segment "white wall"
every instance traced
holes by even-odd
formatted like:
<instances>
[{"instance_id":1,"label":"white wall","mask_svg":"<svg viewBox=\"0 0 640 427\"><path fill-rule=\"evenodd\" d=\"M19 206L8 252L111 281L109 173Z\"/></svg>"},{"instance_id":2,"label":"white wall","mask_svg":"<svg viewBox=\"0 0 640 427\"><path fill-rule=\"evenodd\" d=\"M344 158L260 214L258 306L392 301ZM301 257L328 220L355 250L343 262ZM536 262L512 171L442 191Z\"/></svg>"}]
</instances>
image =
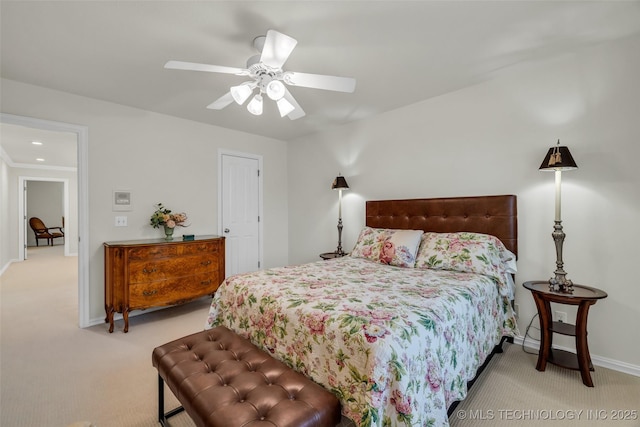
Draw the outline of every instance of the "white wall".
<instances>
[{"instance_id":1,"label":"white wall","mask_svg":"<svg viewBox=\"0 0 640 427\"><path fill-rule=\"evenodd\" d=\"M280 141L140 110L3 79L1 107L3 113L39 118L88 127L89 143L89 245L90 316L94 321L104 317L103 253L102 244L106 241L161 237L161 231L147 225L155 204L161 202L171 210L188 212L191 224L189 234L217 234L217 154L219 148L263 155L264 215L264 265L268 267L287 264L287 194L281 191L287 184L286 167L287 157L286 144ZM112 191L131 190L133 197L133 210L125 213L112 211ZM115 215L127 215L128 227L114 227ZM17 200L10 199L7 203L11 206Z\"/></svg>"},{"instance_id":2,"label":"white wall","mask_svg":"<svg viewBox=\"0 0 640 427\"><path fill-rule=\"evenodd\" d=\"M565 271L574 282L604 289L609 297L592 307L589 314L589 343L592 355L640 367L640 298L636 246L640 238L640 168L636 165L640 157L640 84L640 36L613 43L599 45L568 55L502 72L493 80L336 129L289 143L290 261L296 263L317 260L320 252L334 250L337 243L337 194L330 190L331 180L341 171L351 187L343 199L343 248L350 251L364 222L364 200L375 199L511 194L518 195L519 227L519 254L516 302L521 305L520 330L522 334L536 311L531 295L521 285L522 281L550 278L555 268L555 251L552 238L554 211L554 175L537 171L547 150L559 138L571 151L580 169L563 174L562 218L566 237L564 248ZM553 342L575 349L572 339L558 336ZM571 317L576 313L571 307L561 306Z\"/></svg>"},{"instance_id":3,"label":"white wall","mask_svg":"<svg viewBox=\"0 0 640 427\"><path fill-rule=\"evenodd\" d=\"M9 266L12 259L10 254L11 250L10 241L7 237L10 231L9 215L10 211L9 206L9 167L2 157L0 155L0 274L2 274Z\"/></svg>"}]
</instances>

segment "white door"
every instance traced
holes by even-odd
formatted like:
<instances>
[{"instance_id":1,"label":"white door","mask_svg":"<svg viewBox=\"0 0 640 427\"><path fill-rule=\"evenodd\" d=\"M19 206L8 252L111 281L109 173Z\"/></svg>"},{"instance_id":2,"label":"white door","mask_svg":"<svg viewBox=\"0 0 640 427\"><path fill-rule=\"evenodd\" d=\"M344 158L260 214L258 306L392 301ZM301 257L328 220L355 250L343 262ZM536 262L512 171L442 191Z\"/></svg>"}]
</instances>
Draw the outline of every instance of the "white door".
<instances>
[{"instance_id":1,"label":"white door","mask_svg":"<svg viewBox=\"0 0 640 427\"><path fill-rule=\"evenodd\" d=\"M27 215L28 209L27 211L28 203L27 205L28 197L27 199L28 191L27 181L22 182L23 206L23 210L22 217L23 215L22 228L23 232L22 237L22 259L27 260L27 236L28 222Z\"/></svg>"},{"instance_id":2,"label":"white door","mask_svg":"<svg viewBox=\"0 0 640 427\"><path fill-rule=\"evenodd\" d=\"M226 237L225 245L226 255L225 272L227 277L236 274L258 270L261 264L260 237L261 194L260 157L238 154L221 153L221 223L220 221L222 235Z\"/></svg>"}]
</instances>

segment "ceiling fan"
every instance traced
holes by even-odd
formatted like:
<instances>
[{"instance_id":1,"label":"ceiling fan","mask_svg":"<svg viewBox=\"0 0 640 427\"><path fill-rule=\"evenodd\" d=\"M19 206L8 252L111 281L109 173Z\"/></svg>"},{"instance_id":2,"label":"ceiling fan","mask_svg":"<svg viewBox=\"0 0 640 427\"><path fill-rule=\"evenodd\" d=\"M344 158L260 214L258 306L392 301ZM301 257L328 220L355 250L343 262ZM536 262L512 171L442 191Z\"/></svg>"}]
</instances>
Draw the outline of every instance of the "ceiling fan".
<instances>
[{"instance_id":1,"label":"ceiling fan","mask_svg":"<svg viewBox=\"0 0 640 427\"><path fill-rule=\"evenodd\" d=\"M241 105L253 94L252 100L247 104L248 111L255 115L261 115L263 111L263 93L276 102L281 117L286 116L293 120L303 117L305 112L296 101L285 85L304 87L351 93L355 90L356 81L352 78L304 73L289 71L283 71L282 67L292 52L297 43L296 39L274 30L268 30L266 36L259 36L254 39L253 44L260 54L255 55L248 59L246 68L239 68L178 61L170 60L163 67L167 69L171 69L233 74L240 76L247 76L253 79L231 87L229 92L206 107L210 109L220 110L234 102Z\"/></svg>"}]
</instances>

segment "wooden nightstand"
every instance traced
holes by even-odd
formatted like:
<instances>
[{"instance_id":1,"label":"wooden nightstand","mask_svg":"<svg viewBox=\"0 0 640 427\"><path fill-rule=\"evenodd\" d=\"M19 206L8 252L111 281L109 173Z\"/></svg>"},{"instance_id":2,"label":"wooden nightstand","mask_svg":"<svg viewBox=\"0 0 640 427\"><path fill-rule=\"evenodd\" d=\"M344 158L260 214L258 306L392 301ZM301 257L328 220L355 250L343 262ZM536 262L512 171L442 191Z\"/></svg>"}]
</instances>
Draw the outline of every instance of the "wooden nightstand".
<instances>
[{"instance_id":1,"label":"wooden nightstand","mask_svg":"<svg viewBox=\"0 0 640 427\"><path fill-rule=\"evenodd\" d=\"M324 253L320 254L320 257L324 260L328 260L342 257L348 255L347 253L340 255L335 252L326 252L328 253Z\"/></svg>"},{"instance_id":2,"label":"wooden nightstand","mask_svg":"<svg viewBox=\"0 0 640 427\"><path fill-rule=\"evenodd\" d=\"M536 367L537 371L545 371L547 362L566 368L580 371L583 383L589 387L593 387L590 371L594 370L591 360L587 340L587 319L589 307L599 300L608 297L605 292L596 288L573 284L574 293L562 293L549 290L549 281L529 281L522 284L525 288L531 291L538 310L541 334L540 348ZM570 305L577 305L578 308L575 325L553 321L550 305L551 302ZM553 333L575 337L577 354L557 349L552 349Z\"/></svg>"}]
</instances>

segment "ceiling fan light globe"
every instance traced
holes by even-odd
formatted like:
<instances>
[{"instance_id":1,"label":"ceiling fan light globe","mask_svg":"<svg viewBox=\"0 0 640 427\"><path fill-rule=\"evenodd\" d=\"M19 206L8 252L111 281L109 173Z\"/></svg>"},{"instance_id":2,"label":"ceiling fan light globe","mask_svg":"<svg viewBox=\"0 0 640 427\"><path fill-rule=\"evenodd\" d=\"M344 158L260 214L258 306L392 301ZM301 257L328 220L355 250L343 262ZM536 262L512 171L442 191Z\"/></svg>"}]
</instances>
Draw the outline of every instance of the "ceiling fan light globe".
<instances>
[{"instance_id":1,"label":"ceiling fan light globe","mask_svg":"<svg viewBox=\"0 0 640 427\"><path fill-rule=\"evenodd\" d=\"M249 103L247 106L247 110L252 114L257 115L261 115L263 112L263 99L261 95L257 93Z\"/></svg>"},{"instance_id":2,"label":"ceiling fan light globe","mask_svg":"<svg viewBox=\"0 0 640 427\"><path fill-rule=\"evenodd\" d=\"M277 101L277 106L281 117L287 116L290 113L295 109L294 105L293 105L288 101L284 98L282 98Z\"/></svg>"},{"instance_id":3,"label":"ceiling fan light globe","mask_svg":"<svg viewBox=\"0 0 640 427\"><path fill-rule=\"evenodd\" d=\"M285 89L284 85L281 81L277 80L273 80L269 82L266 88L266 92L270 99L277 101L283 98L285 93Z\"/></svg>"},{"instance_id":4,"label":"ceiling fan light globe","mask_svg":"<svg viewBox=\"0 0 640 427\"><path fill-rule=\"evenodd\" d=\"M232 96L234 100L237 104L242 105L250 96L254 92L250 86L245 84L240 85L231 87L230 90Z\"/></svg>"}]
</instances>

